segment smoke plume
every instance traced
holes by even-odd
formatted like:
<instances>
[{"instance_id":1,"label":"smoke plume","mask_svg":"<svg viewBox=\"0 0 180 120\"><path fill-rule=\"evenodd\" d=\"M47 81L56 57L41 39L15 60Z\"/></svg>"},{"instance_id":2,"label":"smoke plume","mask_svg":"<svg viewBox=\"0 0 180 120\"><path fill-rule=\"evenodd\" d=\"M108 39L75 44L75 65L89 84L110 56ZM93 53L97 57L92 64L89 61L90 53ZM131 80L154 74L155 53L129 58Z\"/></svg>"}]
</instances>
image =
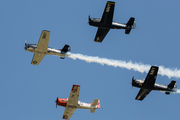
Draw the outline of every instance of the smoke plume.
<instances>
[{"instance_id":1,"label":"smoke plume","mask_svg":"<svg viewBox=\"0 0 180 120\"><path fill-rule=\"evenodd\" d=\"M147 65L142 63L138 63L134 62L134 63L131 61L128 62L120 60L116 60L104 58L101 58L97 56L96 57L90 56L80 54L76 54L72 53L67 57L74 59L74 60L77 59L83 60L89 63L98 63L102 65L106 65L116 67L125 68L129 70L131 70L131 69L135 71L142 72L140 73L146 72L147 74L149 70L151 66L152 65ZM158 74L163 75L161 76L166 76L170 78L172 77L179 78L180 78L180 69L179 71L176 67L175 69L166 68L163 66L159 66L159 69Z\"/></svg>"}]
</instances>

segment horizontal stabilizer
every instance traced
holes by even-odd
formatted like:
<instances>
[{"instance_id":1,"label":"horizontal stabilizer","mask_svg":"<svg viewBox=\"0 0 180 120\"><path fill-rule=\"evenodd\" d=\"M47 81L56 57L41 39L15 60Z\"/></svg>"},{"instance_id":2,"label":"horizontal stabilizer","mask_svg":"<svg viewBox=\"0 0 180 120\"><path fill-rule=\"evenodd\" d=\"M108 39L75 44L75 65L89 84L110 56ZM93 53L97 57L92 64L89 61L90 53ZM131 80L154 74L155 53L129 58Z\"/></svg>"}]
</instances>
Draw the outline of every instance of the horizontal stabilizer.
<instances>
[{"instance_id":1,"label":"horizontal stabilizer","mask_svg":"<svg viewBox=\"0 0 180 120\"><path fill-rule=\"evenodd\" d=\"M172 80L170 84L169 83L168 88L173 89L175 86L176 88L176 81Z\"/></svg>"},{"instance_id":2,"label":"horizontal stabilizer","mask_svg":"<svg viewBox=\"0 0 180 120\"><path fill-rule=\"evenodd\" d=\"M95 108L91 108L90 111L92 113L94 113L96 109Z\"/></svg>"},{"instance_id":3,"label":"horizontal stabilizer","mask_svg":"<svg viewBox=\"0 0 180 120\"><path fill-rule=\"evenodd\" d=\"M94 113L96 109L96 108L100 108L100 100L96 99L95 98L91 105L92 108L90 110L91 113Z\"/></svg>"},{"instance_id":4,"label":"horizontal stabilizer","mask_svg":"<svg viewBox=\"0 0 180 120\"><path fill-rule=\"evenodd\" d=\"M66 53L66 52L70 51L70 46L69 45L65 45L61 51L62 53Z\"/></svg>"},{"instance_id":5,"label":"horizontal stabilizer","mask_svg":"<svg viewBox=\"0 0 180 120\"><path fill-rule=\"evenodd\" d=\"M126 29L125 32L125 34L129 34L131 30L132 29Z\"/></svg>"}]
</instances>

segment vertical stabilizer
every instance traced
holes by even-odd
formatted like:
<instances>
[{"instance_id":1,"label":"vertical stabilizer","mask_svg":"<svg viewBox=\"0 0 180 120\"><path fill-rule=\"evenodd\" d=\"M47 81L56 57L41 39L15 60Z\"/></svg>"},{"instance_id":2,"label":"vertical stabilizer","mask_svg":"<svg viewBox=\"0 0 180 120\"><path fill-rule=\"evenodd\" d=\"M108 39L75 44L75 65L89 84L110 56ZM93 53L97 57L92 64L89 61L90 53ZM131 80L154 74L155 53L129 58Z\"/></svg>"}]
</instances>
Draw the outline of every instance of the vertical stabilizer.
<instances>
[{"instance_id":1,"label":"vertical stabilizer","mask_svg":"<svg viewBox=\"0 0 180 120\"><path fill-rule=\"evenodd\" d=\"M131 29L135 29L136 25L135 18L131 17L127 23L126 25L127 27L125 31L125 34L129 34L131 30Z\"/></svg>"},{"instance_id":2,"label":"vertical stabilizer","mask_svg":"<svg viewBox=\"0 0 180 120\"><path fill-rule=\"evenodd\" d=\"M172 80L170 84L169 83L168 88L172 89L178 87L176 85L176 81Z\"/></svg>"},{"instance_id":3,"label":"vertical stabilizer","mask_svg":"<svg viewBox=\"0 0 180 120\"><path fill-rule=\"evenodd\" d=\"M66 52L70 51L70 46L69 45L65 45L61 51L62 53L66 53Z\"/></svg>"}]
</instances>

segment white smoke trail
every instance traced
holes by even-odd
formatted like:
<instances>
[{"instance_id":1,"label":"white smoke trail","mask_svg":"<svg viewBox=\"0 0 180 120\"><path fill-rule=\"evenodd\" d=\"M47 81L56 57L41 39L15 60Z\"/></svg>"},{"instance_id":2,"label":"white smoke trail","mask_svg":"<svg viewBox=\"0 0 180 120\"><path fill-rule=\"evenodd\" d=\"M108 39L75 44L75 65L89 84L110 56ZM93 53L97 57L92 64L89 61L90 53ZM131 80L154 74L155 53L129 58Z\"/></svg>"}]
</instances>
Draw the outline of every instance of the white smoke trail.
<instances>
[{"instance_id":1,"label":"white smoke trail","mask_svg":"<svg viewBox=\"0 0 180 120\"><path fill-rule=\"evenodd\" d=\"M178 90L175 92L173 93L179 93L180 95L180 89L176 89Z\"/></svg>"},{"instance_id":2,"label":"white smoke trail","mask_svg":"<svg viewBox=\"0 0 180 120\"><path fill-rule=\"evenodd\" d=\"M142 63L136 63L136 62L134 63L130 61L128 62L120 60L114 60L105 58L101 58L97 56L96 57L90 56L80 54L76 54L72 53L67 57L74 59L74 60L77 59L83 60L90 63L92 62L102 64L100 65L104 65L104 64L109 66L125 68L129 70L133 69L134 70L142 73L144 72L148 73L149 69L150 69L151 65L146 65ZM166 76L170 78L173 77L180 78L180 69L179 71L176 67L176 69L165 68L164 66L159 66L159 69L158 74L163 75L161 76Z\"/></svg>"}]
</instances>

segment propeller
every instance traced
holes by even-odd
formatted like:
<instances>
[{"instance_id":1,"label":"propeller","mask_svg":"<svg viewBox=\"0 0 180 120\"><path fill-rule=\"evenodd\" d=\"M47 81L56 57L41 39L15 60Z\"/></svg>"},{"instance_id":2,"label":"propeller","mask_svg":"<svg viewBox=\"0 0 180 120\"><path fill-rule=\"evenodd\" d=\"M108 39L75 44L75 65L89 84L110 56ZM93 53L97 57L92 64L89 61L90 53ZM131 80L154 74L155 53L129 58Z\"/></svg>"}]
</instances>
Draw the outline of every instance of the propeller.
<instances>
[{"instance_id":1,"label":"propeller","mask_svg":"<svg viewBox=\"0 0 180 120\"><path fill-rule=\"evenodd\" d=\"M129 83L132 84L134 79L134 75L132 78L132 82ZM132 87L133 89L133 84Z\"/></svg>"},{"instance_id":2,"label":"propeller","mask_svg":"<svg viewBox=\"0 0 180 120\"><path fill-rule=\"evenodd\" d=\"M27 40L25 40L25 47L27 44Z\"/></svg>"},{"instance_id":3,"label":"propeller","mask_svg":"<svg viewBox=\"0 0 180 120\"><path fill-rule=\"evenodd\" d=\"M91 21L90 16L90 15L89 13L88 20L87 22L89 23Z\"/></svg>"},{"instance_id":4,"label":"propeller","mask_svg":"<svg viewBox=\"0 0 180 120\"><path fill-rule=\"evenodd\" d=\"M55 102L56 102L56 110L57 108L58 100L58 96Z\"/></svg>"}]
</instances>

